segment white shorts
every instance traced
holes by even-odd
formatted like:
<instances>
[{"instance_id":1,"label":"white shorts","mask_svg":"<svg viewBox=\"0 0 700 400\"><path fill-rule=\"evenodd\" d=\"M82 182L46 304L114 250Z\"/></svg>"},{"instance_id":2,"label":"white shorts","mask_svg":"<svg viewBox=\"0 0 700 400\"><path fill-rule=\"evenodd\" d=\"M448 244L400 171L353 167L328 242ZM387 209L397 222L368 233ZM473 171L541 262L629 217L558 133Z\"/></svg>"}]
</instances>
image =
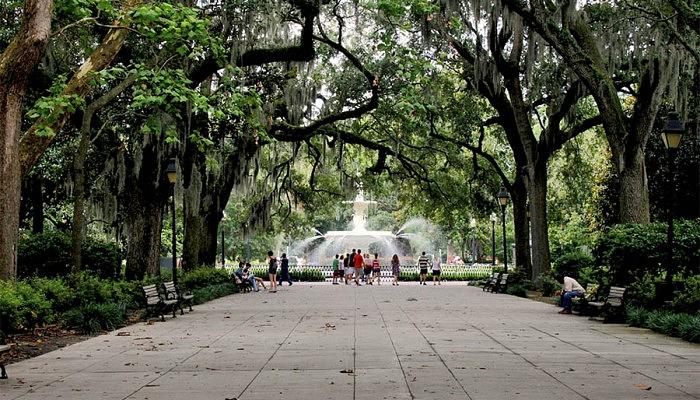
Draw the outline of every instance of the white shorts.
<instances>
[{"instance_id":1,"label":"white shorts","mask_svg":"<svg viewBox=\"0 0 700 400\"><path fill-rule=\"evenodd\" d=\"M354 276L355 272L355 271L354 267L349 267L345 269L345 274L347 275Z\"/></svg>"}]
</instances>

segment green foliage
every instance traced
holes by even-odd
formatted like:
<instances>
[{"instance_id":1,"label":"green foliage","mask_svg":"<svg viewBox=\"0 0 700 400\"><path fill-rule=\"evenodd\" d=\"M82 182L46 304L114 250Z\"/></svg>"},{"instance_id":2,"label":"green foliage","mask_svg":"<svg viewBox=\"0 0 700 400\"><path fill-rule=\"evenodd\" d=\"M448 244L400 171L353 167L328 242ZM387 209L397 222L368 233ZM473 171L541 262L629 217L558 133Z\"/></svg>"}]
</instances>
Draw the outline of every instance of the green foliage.
<instances>
[{"instance_id":1,"label":"green foliage","mask_svg":"<svg viewBox=\"0 0 700 400\"><path fill-rule=\"evenodd\" d=\"M593 257L579 250L575 250L564 253L553 261L553 268L556 276L569 276L578 280L580 278L582 269L591 269L594 265L594 261ZM580 282L581 284L585 284L584 282Z\"/></svg>"},{"instance_id":2,"label":"green foliage","mask_svg":"<svg viewBox=\"0 0 700 400\"><path fill-rule=\"evenodd\" d=\"M180 278L179 283L183 289L190 290L231 282L231 278L229 273L227 270L214 268L210 267L202 266L186 273Z\"/></svg>"},{"instance_id":3,"label":"green foliage","mask_svg":"<svg viewBox=\"0 0 700 400\"><path fill-rule=\"evenodd\" d=\"M18 277L25 278L36 276L41 277L55 277L69 275L71 268L71 236L63 232L51 231L38 234L28 234L21 237L18 249ZM98 275L106 278L114 276L116 266L118 258L118 251L115 244L86 238L82 248L83 271L92 271Z\"/></svg>"},{"instance_id":4,"label":"green foliage","mask_svg":"<svg viewBox=\"0 0 700 400\"><path fill-rule=\"evenodd\" d=\"M68 327L80 330L87 333L97 333L104 330L113 330L124 324L124 309L117 304L111 303L102 304L94 303L88 303L84 305L67 311L63 316L64 323Z\"/></svg>"},{"instance_id":5,"label":"green foliage","mask_svg":"<svg viewBox=\"0 0 700 400\"><path fill-rule=\"evenodd\" d=\"M542 292L543 296L548 297L553 295L555 291L562 289L562 283L558 281L552 273L548 272L540 276L540 284L542 288Z\"/></svg>"},{"instance_id":6,"label":"green foliage","mask_svg":"<svg viewBox=\"0 0 700 400\"><path fill-rule=\"evenodd\" d=\"M674 309L685 312L697 312L700 308L700 275L696 275L686 279L684 282L684 289L675 297L673 304Z\"/></svg>"},{"instance_id":7,"label":"green foliage","mask_svg":"<svg viewBox=\"0 0 700 400\"><path fill-rule=\"evenodd\" d=\"M611 275L612 283L623 285L641 279L646 274L660 275L665 269L666 246L667 240L666 235L667 225L662 223L644 224L622 224L611 228L603 234L598 242L595 252L597 265L609 266ZM676 241L674 247L674 263L680 267L680 272L687 276L697 274L700 263L700 221L676 221Z\"/></svg>"},{"instance_id":8,"label":"green foliage","mask_svg":"<svg viewBox=\"0 0 700 400\"><path fill-rule=\"evenodd\" d=\"M642 307L627 306L626 311L626 322L630 325L649 329L672 336L678 337L691 342L700 342L700 316L668 311L648 310Z\"/></svg>"},{"instance_id":9,"label":"green foliage","mask_svg":"<svg viewBox=\"0 0 700 400\"><path fill-rule=\"evenodd\" d=\"M61 312L66 310L74 304L76 297L76 293L63 279L57 278L52 279L48 278L32 278L29 282L30 286L36 290L50 302L52 310L57 312Z\"/></svg>"},{"instance_id":10,"label":"green foliage","mask_svg":"<svg viewBox=\"0 0 700 400\"><path fill-rule=\"evenodd\" d=\"M202 287L196 289L192 291L193 297L193 304L201 304L214 299L232 294L238 291L237 285L230 283L225 283Z\"/></svg>"},{"instance_id":11,"label":"green foliage","mask_svg":"<svg viewBox=\"0 0 700 400\"><path fill-rule=\"evenodd\" d=\"M51 302L45 298L42 294L33 288L26 282L10 282L0 281L0 311L6 315L4 317L9 325L8 329L13 330L29 329L41 324L53 322L54 315L51 309Z\"/></svg>"},{"instance_id":12,"label":"green foliage","mask_svg":"<svg viewBox=\"0 0 700 400\"><path fill-rule=\"evenodd\" d=\"M525 284L523 283L514 283L512 284L508 284L506 291L507 294L525 298L527 297L527 288Z\"/></svg>"},{"instance_id":13,"label":"green foliage","mask_svg":"<svg viewBox=\"0 0 700 400\"><path fill-rule=\"evenodd\" d=\"M661 281L659 278L651 274L646 274L639 279L628 286L625 295L625 300L628 304L646 308L650 308L654 305L656 289L655 288L655 282Z\"/></svg>"}]
</instances>

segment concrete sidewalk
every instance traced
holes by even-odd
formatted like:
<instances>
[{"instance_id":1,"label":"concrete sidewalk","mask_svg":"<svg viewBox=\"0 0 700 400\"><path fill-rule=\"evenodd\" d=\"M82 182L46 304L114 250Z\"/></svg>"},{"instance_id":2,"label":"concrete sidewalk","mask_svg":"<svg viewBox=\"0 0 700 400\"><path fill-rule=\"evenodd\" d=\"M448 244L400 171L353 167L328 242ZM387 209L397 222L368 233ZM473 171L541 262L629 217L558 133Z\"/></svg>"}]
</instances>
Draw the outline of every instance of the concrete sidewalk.
<instances>
[{"instance_id":1,"label":"concrete sidewalk","mask_svg":"<svg viewBox=\"0 0 700 400\"><path fill-rule=\"evenodd\" d=\"M0 399L166 399L170 400L227 399L516 399L700 399L700 346L655 334L647 330L603 324L581 317L557 314L551 305L505 295L486 293L463 284L380 286L334 286L325 283L284 286L275 294L262 292L229 296L194 308L194 312L151 325L142 323L7 367L11 379L0 382Z\"/></svg>"}]
</instances>

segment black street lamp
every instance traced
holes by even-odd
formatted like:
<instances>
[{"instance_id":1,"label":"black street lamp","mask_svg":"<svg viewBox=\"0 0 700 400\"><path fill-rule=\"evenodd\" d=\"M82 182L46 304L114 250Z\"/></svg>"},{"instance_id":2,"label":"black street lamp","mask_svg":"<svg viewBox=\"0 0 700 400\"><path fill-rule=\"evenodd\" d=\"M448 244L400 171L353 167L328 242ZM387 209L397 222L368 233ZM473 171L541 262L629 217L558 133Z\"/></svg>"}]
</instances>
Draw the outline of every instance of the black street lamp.
<instances>
[{"instance_id":1,"label":"black street lamp","mask_svg":"<svg viewBox=\"0 0 700 400\"><path fill-rule=\"evenodd\" d=\"M507 247L506 230L505 216L506 208L510 198L509 193L503 188L498 194L498 200L501 207L502 213L503 246L504 250L504 273L508 273L508 262L507 255L508 251Z\"/></svg>"},{"instance_id":2,"label":"black street lamp","mask_svg":"<svg viewBox=\"0 0 700 400\"><path fill-rule=\"evenodd\" d=\"M166 169L166 172L168 180L171 185L172 193L172 201L171 205L172 211L172 279L174 284L177 285L177 268L176 245L176 221L175 198L175 186L177 179L177 172L175 159L171 159Z\"/></svg>"},{"instance_id":3,"label":"black street lamp","mask_svg":"<svg viewBox=\"0 0 700 400\"><path fill-rule=\"evenodd\" d=\"M676 112L670 112L666 120L662 134L662 138L668 154L670 190L670 200L668 208L667 261L667 271L665 281L667 285L668 294L672 293L672 285L673 275L675 271L673 260L674 232L674 218L673 211L675 204L675 163L676 153L685 131L684 123Z\"/></svg>"},{"instance_id":4,"label":"black street lamp","mask_svg":"<svg viewBox=\"0 0 700 400\"><path fill-rule=\"evenodd\" d=\"M497 220L497 217L495 213L490 214L490 220L492 224L492 265L495 266L496 264L496 255L495 228L495 224Z\"/></svg>"},{"instance_id":5,"label":"black street lamp","mask_svg":"<svg viewBox=\"0 0 700 400\"><path fill-rule=\"evenodd\" d=\"M224 225L223 223L226 218L226 214L224 210L223 214L221 222L220 221L221 227L221 260L222 268L225 268L225 242L224 229Z\"/></svg>"}]
</instances>

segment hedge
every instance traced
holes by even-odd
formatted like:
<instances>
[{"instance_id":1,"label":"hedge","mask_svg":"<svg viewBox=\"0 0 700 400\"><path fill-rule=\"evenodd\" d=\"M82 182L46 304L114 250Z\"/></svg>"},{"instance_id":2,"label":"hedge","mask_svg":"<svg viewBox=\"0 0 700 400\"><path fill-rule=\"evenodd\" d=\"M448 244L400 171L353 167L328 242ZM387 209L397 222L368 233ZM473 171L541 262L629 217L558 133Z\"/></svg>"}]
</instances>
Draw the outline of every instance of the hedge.
<instances>
[{"instance_id":1,"label":"hedge","mask_svg":"<svg viewBox=\"0 0 700 400\"><path fill-rule=\"evenodd\" d=\"M642 278L645 274L660 275L666 270L667 242L667 223L653 223L651 224L623 224L617 225L605 231L598 241L594 254L597 265L609 267L613 284L626 285ZM700 274L700 221L678 220L675 223L674 262L678 268L678 272L687 277Z\"/></svg>"},{"instance_id":2,"label":"hedge","mask_svg":"<svg viewBox=\"0 0 700 400\"><path fill-rule=\"evenodd\" d=\"M84 272L79 278L69 282L62 278L33 278L14 282L0 281L0 326L7 332L28 330L50 323L60 322L63 326L91 333L113 328L123 325L128 311L142 308L144 300L142 286L171 279L167 277L148 278L143 281L118 281L103 279ZM215 298L235 293L238 289L231 281L229 275L225 270L204 267L183 273L179 284L187 290L193 292L195 304L200 304Z\"/></svg>"}]
</instances>

